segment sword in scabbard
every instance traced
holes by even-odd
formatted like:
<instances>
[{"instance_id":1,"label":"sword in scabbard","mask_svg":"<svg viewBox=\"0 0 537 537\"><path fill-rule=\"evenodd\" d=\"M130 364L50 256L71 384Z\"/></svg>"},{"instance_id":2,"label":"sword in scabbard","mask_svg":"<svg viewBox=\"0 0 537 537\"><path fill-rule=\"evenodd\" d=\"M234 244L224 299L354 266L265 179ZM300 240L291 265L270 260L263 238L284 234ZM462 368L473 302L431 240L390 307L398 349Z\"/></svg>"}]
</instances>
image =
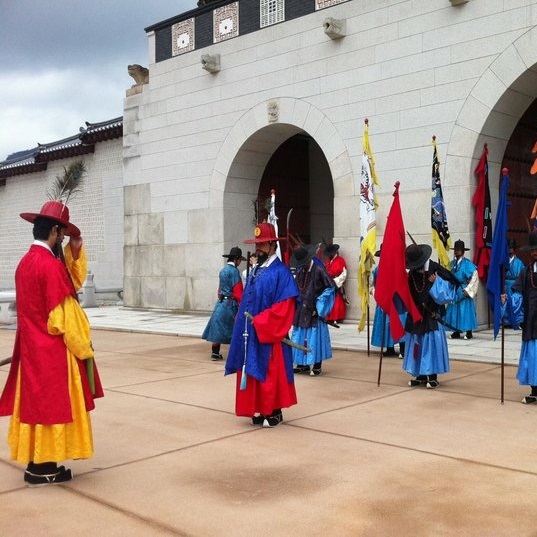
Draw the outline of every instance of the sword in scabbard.
<instances>
[{"instance_id":1,"label":"sword in scabbard","mask_svg":"<svg viewBox=\"0 0 537 537\"><path fill-rule=\"evenodd\" d=\"M447 328L456 332L460 332L460 329L455 327L448 323L441 317L437 313L432 311L423 303L422 304L424 310L430 314L433 320L434 320L441 324Z\"/></svg>"},{"instance_id":2,"label":"sword in scabbard","mask_svg":"<svg viewBox=\"0 0 537 537\"><path fill-rule=\"evenodd\" d=\"M302 351L306 353L311 351L311 349L305 346L296 343L287 338L282 338L281 342L291 347ZM248 312L244 312L245 317L251 321L253 320L253 316Z\"/></svg>"}]
</instances>

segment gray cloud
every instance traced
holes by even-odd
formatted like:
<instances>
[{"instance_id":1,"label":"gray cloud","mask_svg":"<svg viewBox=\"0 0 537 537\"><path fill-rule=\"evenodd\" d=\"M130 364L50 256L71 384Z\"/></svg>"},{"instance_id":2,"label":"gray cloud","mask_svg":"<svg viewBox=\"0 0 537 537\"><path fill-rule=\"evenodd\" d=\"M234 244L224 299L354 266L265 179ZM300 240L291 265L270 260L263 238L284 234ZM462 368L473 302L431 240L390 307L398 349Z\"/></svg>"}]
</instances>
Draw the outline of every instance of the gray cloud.
<instances>
[{"instance_id":1,"label":"gray cloud","mask_svg":"<svg viewBox=\"0 0 537 537\"><path fill-rule=\"evenodd\" d=\"M123 115L122 107L125 91L133 82L127 73L127 65L133 63L148 64L146 27L196 7L196 0L0 0L0 63L2 70L0 77L0 162L13 152L34 147L37 142L46 143L75 134L85 121L96 122Z\"/></svg>"}]
</instances>

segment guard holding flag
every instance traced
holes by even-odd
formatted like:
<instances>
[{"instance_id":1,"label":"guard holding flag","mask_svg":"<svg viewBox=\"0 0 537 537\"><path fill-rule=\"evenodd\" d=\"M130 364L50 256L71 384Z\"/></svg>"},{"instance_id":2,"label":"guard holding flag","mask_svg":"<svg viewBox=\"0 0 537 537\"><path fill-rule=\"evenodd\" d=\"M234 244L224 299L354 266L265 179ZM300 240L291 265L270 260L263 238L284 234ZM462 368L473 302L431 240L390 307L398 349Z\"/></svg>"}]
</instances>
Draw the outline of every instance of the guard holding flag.
<instances>
[{"instance_id":1,"label":"guard holding flag","mask_svg":"<svg viewBox=\"0 0 537 537\"><path fill-rule=\"evenodd\" d=\"M429 245L421 244L412 244L406 248L406 265L409 272L409 286L411 295L422 317L416 323L409 314L407 318L405 327L407 334L405 340L405 354L403 364L403 369L415 377L408 382L408 386L425 386L430 389L438 388L439 384L437 375L449 372L450 368L446 334L441 322L442 310L442 305L454 299L456 285L450 283L451 277L449 272L437 263L429 259L433 249Z\"/></svg>"}]
</instances>

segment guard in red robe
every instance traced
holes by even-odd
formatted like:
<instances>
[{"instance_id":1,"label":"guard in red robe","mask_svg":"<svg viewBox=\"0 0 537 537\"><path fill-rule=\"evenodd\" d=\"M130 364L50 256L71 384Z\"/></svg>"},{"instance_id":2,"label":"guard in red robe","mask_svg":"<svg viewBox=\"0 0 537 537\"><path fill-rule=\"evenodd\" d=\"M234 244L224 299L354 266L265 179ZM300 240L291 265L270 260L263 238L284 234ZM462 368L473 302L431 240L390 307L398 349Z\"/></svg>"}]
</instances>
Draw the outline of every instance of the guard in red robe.
<instances>
[{"instance_id":1,"label":"guard in red robe","mask_svg":"<svg viewBox=\"0 0 537 537\"><path fill-rule=\"evenodd\" d=\"M8 434L11 459L27 465L24 480L30 487L69 481L72 477L71 470L57 464L60 460L90 458L93 454L93 440L89 413L94 407L94 399L103 395L101 384L94 362L88 319L77 301L76 292L85 276L85 261L79 229L70 222L68 208L61 202L49 201L42 208L40 213L21 213L22 218L33 223L34 242L29 251L20 261L15 274L17 309L17 331L9 375L0 399L0 416L11 416ZM58 258L64 234L72 236L72 244L66 248L66 265Z\"/></svg>"},{"instance_id":2,"label":"guard in red robe","mask_svg":"<svg viewBox=\"0 0 537 537\"><path fill-rule=\"evenodd\" d=\"M346 313L346 304L347 304L344 284L347 276L347 271L345 259L338 254L340 246L337 244L330 244L324 249L324 255L328 257L325 261L325 268L334 281L337 288L334 305L331 311L326 317L327 321L341 322L345 319Z\"/></svg>"},{"instance_id":3,"label":"guard in red robe","mask_svg":"<svg viewBox=\"0 0 537 537\"><path fill-rule=\"evenodd\" d=\"M294 405L297 401L295 389L291 348L281 340L288 337L295 311L295 302L299 292L289 268L275 254L277 242L283 239L276 236L275 229L271 224L263 223L257 226L254 232L255 238L244 242L250 244L256 244L256 252L258 263L249 276L240 305L236 320L226 363L226 374L237 373L236 394L236 415L250 417L253 424L269 428L276 426L283 420L282 409Z\"/></svg>"}]
</instances>

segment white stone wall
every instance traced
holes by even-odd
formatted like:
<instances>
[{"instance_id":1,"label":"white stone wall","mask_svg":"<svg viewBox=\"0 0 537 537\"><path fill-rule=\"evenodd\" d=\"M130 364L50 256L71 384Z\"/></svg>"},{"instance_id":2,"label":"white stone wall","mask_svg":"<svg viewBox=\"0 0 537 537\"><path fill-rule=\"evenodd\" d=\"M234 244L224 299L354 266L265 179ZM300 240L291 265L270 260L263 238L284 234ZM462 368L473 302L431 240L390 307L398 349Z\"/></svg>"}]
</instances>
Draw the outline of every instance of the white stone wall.
<instances>
[{"instance_id":1,"label":"white stone wall","mask_svg":"<svg viewBox=\"0 0 537 537\"><path fill-rule=\"evenodd\" d=\"M395 180L401 181L401 204L407 228L418 241L430 243L431 136L437 135L445 200L453 239L461 238L471 246L474 227L470 202L476 183L472 173L485 141L489 144L490 176L494 202L497 197L497 177L505 146L519 118L537 95L537 0L472 0L455 8L448 0L354 0L150 66L150 82L139 95L125 99L126 162L124 180L133 201L130 215L128 253L134 259L147 247L156 259L172 255L165 269L126 264L126 304L208 310L213 304L222 253L251 234L251 210L249 202L259 183L263 167L274 150L287 136L304 131L315 139L327 158L334 183L334 241L339 243L349 264L348 294L353 302L349 314L357 318L356 273L359 238L358 195L364 118L369 118L371 142L381 183L377 221L380 245ZM347 36L334 42L325 35L321 24L327 16L346 19ZM201 54L221 54L221 72L211 75L200 67ZM279 120L272 123L266 106L277 101ZM142 227L150 221L158 231L150 237L142 237ZM480 315L483 319L484 299L480 293Z\"/></svg>"},{"instance_id":2,"label":"white stone wall","mask_svg":"<svg viewBox=\"0 0 537 537\"><path fill-rule=\"evenodd\" d=\"M124 237L123 222L122 139L118 139L95 144L95 153L83 156L87 169L81 192L69 200L70 220L81 229L88 258L88 267L95 276L94 281L97 289L110 288L119 289L123 288L123 249ZM48 200L47 191L57 175L62 177L64 168L77 157L49 162L47 171L6 178L6 186L0 188L0 289L14 289L14 272L21 257L25 254L33 240L31 224L20 218L19 212L38 212L43 204Z\"/></svg>"}]
</instances>

